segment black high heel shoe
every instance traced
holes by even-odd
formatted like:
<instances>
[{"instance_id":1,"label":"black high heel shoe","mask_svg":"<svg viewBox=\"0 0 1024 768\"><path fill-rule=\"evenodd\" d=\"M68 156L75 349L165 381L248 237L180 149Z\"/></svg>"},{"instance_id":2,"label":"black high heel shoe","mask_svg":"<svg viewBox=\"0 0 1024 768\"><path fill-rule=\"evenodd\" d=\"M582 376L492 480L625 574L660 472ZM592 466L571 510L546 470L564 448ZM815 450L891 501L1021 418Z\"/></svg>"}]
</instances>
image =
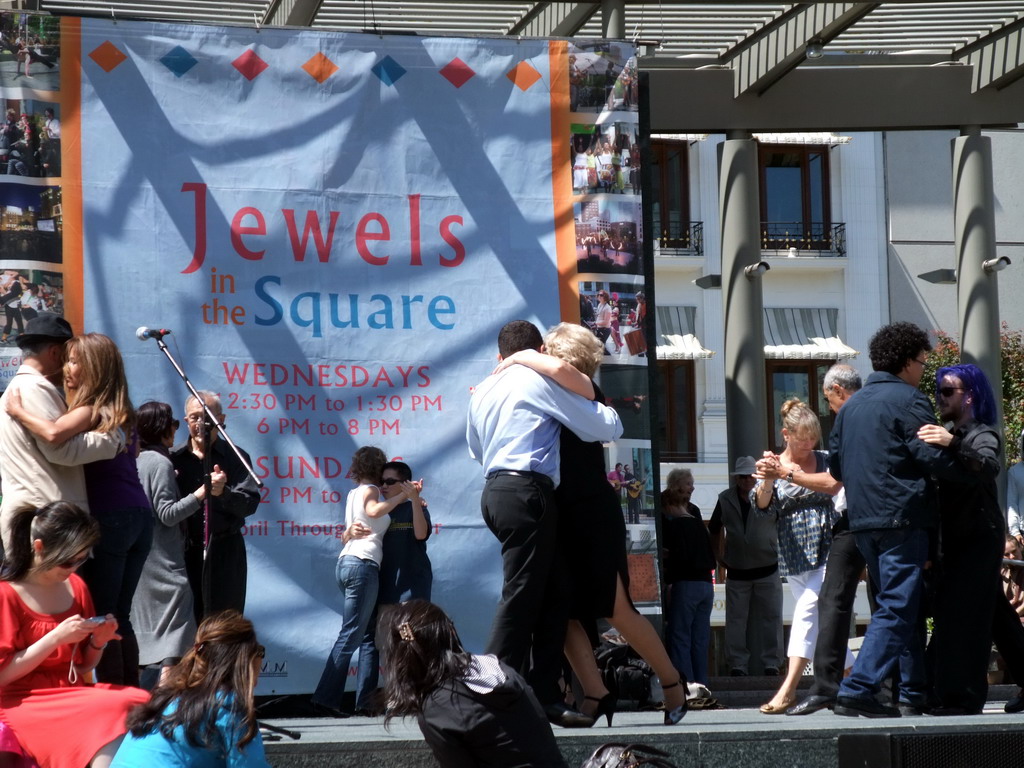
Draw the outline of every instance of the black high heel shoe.
<instances>
[{"instance_id":1,"label":"black high heel shoe","mask_svg":"<svg viewBox=\"0 0 1024 768\"><path fill-rule=\"evenodd\" d=\"M616 710L616 698L612 693L608 693L600 698L585 695L584 699L597 702L597 706L592 714L592 716L595 721L602 716L605 716L608 727L611 727L613 716Z\"/></svg>"},{"instance_id":2,"label":"black high heel shoe","mask_svg":"<svg viewBox=\"0 0 1024 768\"><path fill-rule=\"evenodd\" d=\"M664 722L665 726L678 724L685 716L687 712L686 689L684 685L683 692L683 701L681 705L670 710L666 709L664 715ZM683 682L682 677L674 683L669 685L662 685L662 691L680 686Z\"/></svg>"}]
</instances>

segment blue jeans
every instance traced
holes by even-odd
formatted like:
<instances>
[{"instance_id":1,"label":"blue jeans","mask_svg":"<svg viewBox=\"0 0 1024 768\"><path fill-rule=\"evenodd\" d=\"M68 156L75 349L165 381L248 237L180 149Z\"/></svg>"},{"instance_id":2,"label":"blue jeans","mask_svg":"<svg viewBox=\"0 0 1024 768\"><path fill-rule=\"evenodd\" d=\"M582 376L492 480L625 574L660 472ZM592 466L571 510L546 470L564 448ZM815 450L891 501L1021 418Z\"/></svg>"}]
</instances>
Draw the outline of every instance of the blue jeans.
<instances>
[{"instance_id":1,"label":"blue jeans","mask_svg":"<svg viewBox=\"0 0 1024 768\"><path fill-rule=\"evenodd\" d=\"M928 532L922 529L876 530L856 532L857 545L866 560L870 578L877 587L876 606L850 677L841 682L839 696L859 698L875 698L884 680L891 674L898 660L900 676L900 701L917 704L925 702L925 684L924 647L920 624L924 567L928 554Z\"/></svg>"},{"instance_id":2,"label":"blue jeans","mask_svg":"<svg viewBox=\"0 0 1024 768\"><path fill-rule=\"evenodd\" d=\"M710 619L714 597L714 585L710 582L685 580L672 582L668 616L669 638L669 655L673 665L686 681L708 683L708 655L710 636Z\"/></svg>"},{"instance_id":3,"label":"blue jeans","mask_svg":"<svg viewBox=\"0 0 1024 768\"><path fill-rule=\"evenodd\" d=\"M343 595L342 610L342 626L312 698L315 703L340 710L352 655L363 642L376 602L379 583L379 568L375 562L348 555L340 557L336 566L336 578Z\"/></svg>"}]
</instances>

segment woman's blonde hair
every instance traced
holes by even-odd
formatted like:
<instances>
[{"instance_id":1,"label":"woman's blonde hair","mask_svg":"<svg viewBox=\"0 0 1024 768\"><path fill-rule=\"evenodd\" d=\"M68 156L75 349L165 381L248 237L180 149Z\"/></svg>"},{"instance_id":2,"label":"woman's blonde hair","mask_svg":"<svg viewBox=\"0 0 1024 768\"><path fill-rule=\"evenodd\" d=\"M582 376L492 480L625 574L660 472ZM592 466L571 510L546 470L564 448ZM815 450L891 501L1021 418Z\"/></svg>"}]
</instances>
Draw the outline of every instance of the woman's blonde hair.
<instances>
[{"instance_id":1,"label":"woman's blonde hair","mask_svg":"<svg viewBox=\"0 0 1024 768\"><path fill-rule=\"evenodd\" d=\"M116 344L108 336L97 333L89 333L71 338L67 343L66 352L69 357L74 352L79 368L76 387L69 395L68 402L69 411L82 405L91 407L94 420L98 420L96 431L108 433L121 428L127 436L134 427L135 415L130 399L123 360Z\"/></svg>"},{"instance_id":2,"label":"woman's blonde hair","mask_svg":"<svg viewBox=\"0 0 1024 768\"><path fill-rule=\"evenodd\" d=\"M784 403L780 410L783 426L790 435L805 433L814 438L816 442L821 440L821 427L817 416L809 406L798 398L792 398Z\"/></svg>"},{"instance_id":3,"label":"woman's blonde hair","mask_svg":"<svg viewBox=\"0 0 1024 768\"><path fill-rule=\"evenodd\" d=\"M567 323L560 323L549 330L543 341L547 353L568 363L589 377L594 376L603 359L603 345L590 330L580 325Z\"/></svg>"}]
</instances>

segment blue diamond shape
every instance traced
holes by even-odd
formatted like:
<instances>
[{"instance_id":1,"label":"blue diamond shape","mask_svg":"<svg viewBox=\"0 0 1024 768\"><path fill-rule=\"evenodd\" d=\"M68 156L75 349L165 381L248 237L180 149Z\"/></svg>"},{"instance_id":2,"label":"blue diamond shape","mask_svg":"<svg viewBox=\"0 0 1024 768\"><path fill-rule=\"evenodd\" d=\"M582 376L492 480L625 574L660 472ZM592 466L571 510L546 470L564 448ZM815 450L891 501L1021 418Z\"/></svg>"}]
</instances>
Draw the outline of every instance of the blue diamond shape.
<instances>
[{"instance_id":1,"label":"blue diamond shape","mask_svg":"<svg viewBox=\"0 0 1024 768\"><path fill-rule=\"evenodd\" d=\"M159 60L179 78L189 71L193 67L198 63L196 59L181 46L176 46Z\"/></svg>"},{"instance_id":2,"label":"blue diamond shape","mask_svg":"<svg viewBox=\"0 0 1024 768\"><path fill-rule=\"evenodd\" d=\"M389 56L384 56L386 57L373 66L371 70L385 85L390 86L394 85L407 71Z\"/></svg>"}]
</instances>

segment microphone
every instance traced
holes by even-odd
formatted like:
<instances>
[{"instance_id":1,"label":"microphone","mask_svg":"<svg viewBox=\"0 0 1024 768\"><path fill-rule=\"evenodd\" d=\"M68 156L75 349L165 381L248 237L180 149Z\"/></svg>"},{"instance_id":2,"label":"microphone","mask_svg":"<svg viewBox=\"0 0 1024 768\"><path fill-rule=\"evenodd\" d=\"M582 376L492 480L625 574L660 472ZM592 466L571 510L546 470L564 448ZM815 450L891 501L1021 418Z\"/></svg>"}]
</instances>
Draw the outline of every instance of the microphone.
<instances>
[{"instance_id":1,"label":"microphone","mask_svg":"<svg viewBox=\"0 0 1024 768\"><path fill-rule=\"evenodd\" d=\"M136 336L141 342L150 339L162 339L163 337L172 333L170 329L151 329L142 325L136 332Z\"/></svg>"}]
</instances>

